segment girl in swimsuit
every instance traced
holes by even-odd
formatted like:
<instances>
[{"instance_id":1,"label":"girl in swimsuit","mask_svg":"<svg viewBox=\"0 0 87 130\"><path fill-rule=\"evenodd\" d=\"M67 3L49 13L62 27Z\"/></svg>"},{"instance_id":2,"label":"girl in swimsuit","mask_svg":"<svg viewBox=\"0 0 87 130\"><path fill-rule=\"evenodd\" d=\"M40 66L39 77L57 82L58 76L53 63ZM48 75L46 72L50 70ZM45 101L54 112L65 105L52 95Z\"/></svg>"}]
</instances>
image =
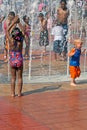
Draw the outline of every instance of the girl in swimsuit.
<instances>
[{"instance_id":1,"label":"girl in swimsuit","mask_svg":"<svg viewBox=\"0 0 87 130\"><path fill-rule=\"evenodd\" d=\"M11 72L11 96L14 97L15 95L15 89L16 77L17 79L16 75L18 74L18 94L19 98L22 94L21 95L22 90L22 86L23 82L22 78L23 68L23 59L22 54L23 40L23 35L19 28L17 27L15 27L12 31L10 36L9 39L9 43L10 49L9 47L10 51L9 49L10 56L10 60Z\"/></svg>"}]
</instances>

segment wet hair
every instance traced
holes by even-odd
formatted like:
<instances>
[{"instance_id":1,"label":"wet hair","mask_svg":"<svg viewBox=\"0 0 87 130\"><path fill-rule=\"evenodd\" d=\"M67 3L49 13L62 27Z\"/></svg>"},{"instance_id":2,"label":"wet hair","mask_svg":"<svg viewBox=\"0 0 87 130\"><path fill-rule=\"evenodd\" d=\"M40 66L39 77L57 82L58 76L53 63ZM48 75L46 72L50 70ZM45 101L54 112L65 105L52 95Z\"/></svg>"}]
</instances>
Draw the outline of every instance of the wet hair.
<instances>
[{"instance_id":1,"label":"wet hair","mask_svg":"<svg viewBox=\"0 0 87 130\"><path fill-rule=\"evenodd\" d=\"M15 17L15 12L14 11L10 11L9 14L10 15Z\"/></svg>"},{"instance_id":2,"label":"wet hair","mask_svg":"<svg viewBox=\"0 0 87 130\"><path fill-rule=\"evenodd\" d=\"M27 17L27 15L24 15L23 17L23 21L25 21Z\"/></svg>"},{"instance_id":3,"label":"wet hair","mask_svg":"<svg viewBox=\"0 0 87 130\"><path fill-rule=\"evenodd\" d=\"M44 17L43 13L41 13L37 16L40 17Z\"/></svg>"},{"instance_id":4,"label":"wet hair","mask_svg":"<svg viewBox=\"0 0 87 130\"><path fill-rule=\"evenodd\" d=\"M58 22L57 21L56 26L61 26L61 24L62 23Z\"/></svg>"},{"instance_id":5,"label":"wet hair","mask_svg":"<svg viewBox=\"0 0 87 130\"><path fill-rule=\"evenodd\" d=\"M24 23L27 17L28 19L30 18L26 15L24 15L23 18Z\"/></svg>"},{"instance_id":6,"label":"wet hair","mask_svg":"<svg viewBox=\"0 0 87 130\"><path fill-rule=\"evenodd\" d=\"M67 4L66 0L61 0L60 3L65 2L63 3Z\"/></svg>"},{"instance_id":7,"label":"wet hair","mask_svg":"<svg viewBox=\"0 0 87 130\"><path fill-rule=\"evenodd\" d=\"M19 28L17 27L13 29L11 33L12 38L16 41L21 42L23 41L23 35Z\"/></svg>"}]
</instances>

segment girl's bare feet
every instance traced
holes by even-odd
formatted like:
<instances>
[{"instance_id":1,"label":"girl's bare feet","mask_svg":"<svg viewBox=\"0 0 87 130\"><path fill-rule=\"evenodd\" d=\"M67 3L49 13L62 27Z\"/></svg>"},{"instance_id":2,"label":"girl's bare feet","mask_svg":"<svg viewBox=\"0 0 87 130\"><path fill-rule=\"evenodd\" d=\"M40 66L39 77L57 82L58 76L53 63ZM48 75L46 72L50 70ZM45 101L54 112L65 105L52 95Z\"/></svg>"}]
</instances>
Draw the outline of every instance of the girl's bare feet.
<instances>
[{"instance_id":1,"label":"girl's bare feet","mask_svg":"<svg viewBox=\"0 0 87 130\"><path fill-rule=\"evenodd\" d=\"M18 98L19 97L23 96L23 94L18 94Z\"/></svg>"},{"instance_id":2,"label":"girl's bare feet","mask_svg":"<svg viewBox=\"0 0 87 130\"><path fill-rule=\"evenodd\" d=\"M15 94L11 94L11 97L15 97Z\"/></svg>"}]
</instances>

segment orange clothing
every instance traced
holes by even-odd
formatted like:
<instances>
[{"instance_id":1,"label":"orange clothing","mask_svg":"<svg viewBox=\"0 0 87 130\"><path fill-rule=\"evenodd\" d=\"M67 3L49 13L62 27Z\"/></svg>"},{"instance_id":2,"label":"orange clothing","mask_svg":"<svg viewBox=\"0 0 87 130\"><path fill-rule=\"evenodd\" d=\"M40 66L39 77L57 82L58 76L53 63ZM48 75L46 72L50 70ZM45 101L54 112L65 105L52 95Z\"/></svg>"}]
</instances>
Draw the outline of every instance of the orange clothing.
<instances>
[{"instance_id":1,"label":"orange clothing","mask_svg":"<svg viewBox=\"0 0 87 130\"><path fill-rule=\"evenodd\" d=\"M72 48L70 52L69 51L68 56L71 56L75 54L76 49L74 48Z\"/></svg>"},{"instance_id":2,"label":"orange clothing","mask_svg":"<svg viewBox=\"0 0 87 130\"><path fill-rule=\"evenodd\" d=\"M71 78L74 78L72 79L79 77L81 72L80 67L76 66L71 66L69 67L70 71Z\"/></svg>"}]
</instances>

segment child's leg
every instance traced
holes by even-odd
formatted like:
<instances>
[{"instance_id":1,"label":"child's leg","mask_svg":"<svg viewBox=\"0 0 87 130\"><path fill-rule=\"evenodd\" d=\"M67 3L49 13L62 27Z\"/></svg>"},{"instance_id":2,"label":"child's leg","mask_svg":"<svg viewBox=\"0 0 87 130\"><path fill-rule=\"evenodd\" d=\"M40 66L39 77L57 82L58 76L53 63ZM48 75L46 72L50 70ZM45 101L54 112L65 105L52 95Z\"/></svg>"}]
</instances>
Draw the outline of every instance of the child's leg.
<instances>
[{"instance_id":1,"label":"child's leg","mask_svg":"<svg viewBox=\"0 0 87 130\"><path fill-rule=\"evenodd\" d=\"M57 59L57 53L54 52L54 57L56 61Z\"/></svg>"},{"instance_id":2,"label":"child's leg","mask_svg":"<svg viewBox=\"0 0 87 130\"><path fill-rule=\"evenodd\" d=\"M29 48L28 44L26 44L24 57L28 58L29 56Z\"/></svg>"},{"instance_id":3,"label":"child's leg","mask_svg":"<svg viewBox=\"0 0 87 130\"><path fill-rule=\"evenodd\" d=\"M53 48L54 55L54 59L57 61L60 57L59 55L60 51L59 45L60 41L59 40L55 40L57 41L54 41Z\"/></svg>"},{"instance_id":4,"label":"child's leg","mask_svg":"<svg viewBox=\"0 0 87 130\"><path fill-rule=\"evenodd\" d=\"M18 96L21 96L22 88L23 82L22 75L23 71L23 67L22 65L19 69L18 67Z\"/></svg>"},{"instance_id":5,"label":"child's leg","mask_svg":"<svg viewBox=\"0 0 87 130\"><path fill-rule=\"evenodd\" d=\"M76 81L75 80L77 76L77 70L75 66L71 66L69 67L70 71L71 79L71 84L72 86L76 86Z\"/></svg>"},{"instance_id":6,"label":"child's leg","mask_svg":"<svg viewBox=\"0 0 87 130\"><path fill-rule=\"evenodd\" d=\"M46 45L44 48L44 52L46 52Z\"/></svg>"},{"instance_id":7,"label":"child's leg","mask_svg":"<svg viewBox=\"0 0 87 130\"><path fill-rule=\"evenodd\" d=\"M4 51L4 61L7 62L8 56L8 52L6 48Z\"/></svg>"},{"instance_id":8,"label":"child's leg","mask_svg":"<svg viewBox=\"0 0 87 130\"><path fill-rule=\"evenodd\" d=\"M43 46L43 53L46 53L46 46Z\"/></svg>"},{"instance_id":9,"label":"child's leg","mask_svg":"<svg viewBox=\"0 0 87 130\"><path fill-rule=\"evenodd\" d=\"M15 68L11 68L11 77L12 75L11 80L11 96L13 96L14 98L15 94L15 87L16 75L16 69Z\"/></svg>"},{"instance_id":10,"label":"child's leg","mask_svg":"<svg viewBox=\"0 0 87 130\"><path fill-rule=\"evenodd\" d=\"M24 53L25 57L27 56L28 58L29 54L30 44L29 38L27 43L26 41L25 53L25 55Z\"/></svg>"},{"instance_id":11,"label":"child's leg","mask_svg":"<svg viewBox=\"0 0 87 130\"><path fill-rule=\"evenodd\" d=\"M9 45L8 40L5 39L5 43L3 44L5 44L4 57L4 61L7 62L8 60L8 55Z\"/></svg>"},{"instance_id":12,"label":"child's leg","mask_svg":"<svg viewBox=\"0 0 87 130\"><path fill-rule=\"evenodd\" d=\"M71 84L69 85L76 86L75 78L72 78L71 80Z\"/></svg>"}]
</instances>

